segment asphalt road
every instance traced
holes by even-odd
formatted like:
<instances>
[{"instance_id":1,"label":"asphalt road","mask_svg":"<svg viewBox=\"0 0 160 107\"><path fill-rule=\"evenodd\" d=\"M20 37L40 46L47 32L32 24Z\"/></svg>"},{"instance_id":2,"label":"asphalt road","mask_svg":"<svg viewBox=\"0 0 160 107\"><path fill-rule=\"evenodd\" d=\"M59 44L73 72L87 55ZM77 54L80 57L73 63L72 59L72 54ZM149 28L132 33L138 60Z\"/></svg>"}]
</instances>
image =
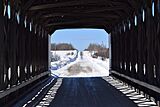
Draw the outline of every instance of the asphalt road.
<instances>
[{"instance_id":1,"label":"asphalt road","mask_svg":"<svg viewBox=\"0 0 160 107\"><path fill-rule=\"evenodd\" d=\"M104 79L100 78L64 78L61 85L56 94L54 99L53 100L50 104L50 107L137 107L137 105L135 104L119 91L117 90L106 81Z\"/></svg>"}]
</instances>

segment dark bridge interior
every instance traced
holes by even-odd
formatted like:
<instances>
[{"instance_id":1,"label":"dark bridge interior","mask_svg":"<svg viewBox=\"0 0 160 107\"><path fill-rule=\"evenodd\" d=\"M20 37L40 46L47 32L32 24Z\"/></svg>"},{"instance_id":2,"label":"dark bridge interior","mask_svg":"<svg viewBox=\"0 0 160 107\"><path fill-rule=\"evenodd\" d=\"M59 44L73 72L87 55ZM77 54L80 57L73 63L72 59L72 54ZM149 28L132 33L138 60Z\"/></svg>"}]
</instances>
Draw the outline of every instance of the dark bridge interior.
<instances>
[{"instance_id":1,"label":"dark bridge interior","mask_svg":"<svg viewBox=\"0 0 160 107\"><path fill-rule=\"evenodd\" d=\"M9 101L14 99L15 96L19 96L36 83L49 77L48 60L48 38L56 29L75 28L102 28L111 34L111 69L112 75L131 85L140 91L143 91L148 98L153 97L156 102L160 101L160 40L160 0L0 0L0 100L0 104L5 104Z\"/></svg>"}]
</instances>

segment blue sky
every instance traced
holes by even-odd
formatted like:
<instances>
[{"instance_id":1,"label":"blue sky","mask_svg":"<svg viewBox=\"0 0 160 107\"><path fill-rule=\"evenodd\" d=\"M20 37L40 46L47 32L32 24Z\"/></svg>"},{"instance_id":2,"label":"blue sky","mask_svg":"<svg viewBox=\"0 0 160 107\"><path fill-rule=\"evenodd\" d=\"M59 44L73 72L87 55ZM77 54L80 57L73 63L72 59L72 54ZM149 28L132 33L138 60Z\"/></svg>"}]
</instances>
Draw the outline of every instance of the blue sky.
<instances>
[{"instance_id":1,"label":"blue sky","mask_svg":"<svg viewBox=\"0 0 160 107\"><path fill-rule=\"evenodd\" d=\"M108 34L105 30L101 29L65 29L61 30L58 30L53 33L51 37L51 43L70 43L77 49L82 51L83 50L88 47L89 44L91 43L95 43L102 44L102 43L106 46L108 47Z\"/></svg>"}]
</instances>

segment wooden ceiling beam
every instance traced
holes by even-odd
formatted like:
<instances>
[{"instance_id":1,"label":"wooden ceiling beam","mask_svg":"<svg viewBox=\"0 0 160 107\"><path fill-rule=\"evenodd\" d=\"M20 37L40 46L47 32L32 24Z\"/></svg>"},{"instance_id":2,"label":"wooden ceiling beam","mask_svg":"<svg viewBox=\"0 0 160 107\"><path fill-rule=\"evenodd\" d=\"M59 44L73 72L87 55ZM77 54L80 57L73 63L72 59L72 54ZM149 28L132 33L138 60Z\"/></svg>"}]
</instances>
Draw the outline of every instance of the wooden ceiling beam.
<instances>
[{"instance_id":1,"label":"wooden ceiling beam","mask_svg":"<svg viewBox=\"0 0 160 107\"><path fill-rule=\"evenodd\" d=\"M125 1L122 2L109 0L105 1L107 0L96 0L98 1L94 0L95 1L91 0L83 1L85 0L80 0L78 1L72 1L64 2L49 4L43 4L37 5L30 7L29 11L30 10L31 11L42 10L47 9L51 9L55 8L53 9L64 7L62 8L68 7L81 6L79 5L83 6L92 5L97 5L95 6L99 5L106 6L106 8L110 7L111 4L115 6L114 7L118 6L122 6L124 10L124 6L125 8L128 4L128 8L130 3L129 4L129 0L128 2L123 2ZM111 7L112 9L114 8L112 7Z\"/></svg>"},{"instance_id":2,"label":"wooden ceiling beam","mask_svg":"<svg viewBox=\"0 0 160 107\"><path fill-rule=\"evenodd\" d=\"M45 22L47 21L45 20L54 20L54 16L57 20L57 18L61 21L61 19L68 19L73 20L79 18L77 19L81 18L79 19L86 18L90 18L88 19L95 18L100 19L105 20L103 19L112 21L117 20L124 18L123 17L123 15L127 14L126 13L122 11L121 12L119 11L120 12L114 11L113 12L111 11L106 13L105 12L103 13L97 13L99 12L95 13L64 13L63 15L60 13L56 13L52 15L50 15L46 17L43 16L43 15L39 17L37 17L36 21L44 23ZM57 17L55 17L56 15Z\"/></svg>"},{"instance_id":3,"label":"wooden ceiling beam","mask_svg":"<svg viewBox=\"0 0 160 107\"><path fill-rule=\"evenodd\" d=\"M57 26L62 25L67 25L76 24L80 24L85 23L86 24L90 23L95 24L99 24L99 25L104 24L105 25L107 23L111 23L111 21L109 21L102 19L104 20L98 19L83 19L79 20L75 20L69 21L60 22L56 22L45 25L46 27L55 26L59 25ZM100 24L100 23L101 23L102 24Z\"/></svg>"},{"instance_id":4,"label":"wooden ceiling beam","mask_svg":"<svg viewBox=\"0 0 160 107\"><path fill-rule=\"evenodd\" d=\"M81 10L80 11L72 9L74 11L69 12L71 11L65 9L62 11L56 11L55 13L51 12L45 12L47 13L43 12L46 14L41 14L36 18L50 18L58 16L62 16L62 17L66 15L68 16L73 14L74 16L82 14L81 15L85 14L83 15L90 14L95 14L95 16L98 16L98 14L104 14L104 16L108 14L117 14L119 11L120 13L121 14L120 10L121 11L123 11L123 14L127 14L125 15L129 14L128 10L130 9L127 9L123 10L121 6L121 8L119 7L120 8L116 7L118 8L115 7L114 9L110 8L109 9L107 8L91 9L87 9Z\"/></svg>"},{"instance_id":5,"label":"wooden ceiling beam","mask_svg":"<svg viewBox=\"0 0 160 107\"><path fill-rule=\"evenodd\" d=\"M25 14L28 9L34 4L32 3L34 3L38 0L29 0L25 3L21 3L25 5L21 5L21 14Z\"/></svg>"},{"instance_id":6,"label":"wooden ceiling beam","mask_svg":"<svg viewBox=\"0 0 160 107\"><path fill-rule=\"evenodd\" d=\"M59 15L55 16L57 15L52 15L41 17L39 18L41 19L43 19L48 18L46 19L57 17L64 19L62 18L72 18L70 19L75 18L93 18L106 19L110 18L115 19L119 18L117 17L119 16L115 14L111 15L104 14L100 14L96 13L98 14L64 14L66 15L62 14L64 15Z\"/></svg>"},{"instance_id":7,"label":"wooden ceiling beam","mask_svg":"<svg viewBox=\"0 0 160 107\"><path fill-rule=\"evenodd\" d=\"M90 28L95 29L93 28L98 29L106 29L107 27L107 30L105 31L110 32L112 28L109 26L106 27L106 25L98 24L89 23L87 24L80 24L82 25L78 24L65 25L61 26L62 25L58 26L60 25L56 26L51 26L45 29L49 29L47 30L51 33L49 34L53 34L54 31L60 29L70 29L83 28Z\"/></svg>"},{"instance_id":8,"label":"wooden ceiling beam","mask_svg":"<svg viewBox=\"0 0 160 107\"><path fill-rule=\"evenodd\" d=\"M79 15L77 16L81 15L94 14L95 14L97 17L100 13L102 17L102 13L104 17L106 15L104 14L105 12L108 13L112 13L114 11L123 10L120 8L109 9L105 8L100 8L102 9L92 9L86 10L79 12L73 12L75 11L71 12L60 12L52 13L44 14L40 17L45 18L60 16L72 16L72 15L74 16Z\"/></svg>"},{"instance_id":9,"label":"wooden ceiling beam","mask_svg":"<svg viewBox=\"0 0 160 107\"><path fill-rule=\"evenodd\" d=\"M67 7L79 5L93 4L97 4L103 1L104 3L104 0L96 0L98 1L94 0L86 0L88 1L81 0L77 0L79 1L74 1L62 2L50 4L44 4L33 6L29 9L31 11L36 10L40 10L52 8Z\"/></svg>"},{"instance_id":10,"label":"wooden ceiling beam","mask_svg":"<svg viewBox=\"0 0 160 107\"><path fill-rule=\"evenodd\" d=\"M77 0L69 0L71 1L63 0L58 1L52 0L25 0L21 0L22 3L21 8L22 8L20 12L23 16L26 15L33 20L34 20L35 23L42 24L45 28L50 30L54 29L54 27L58 28L75 27L94 27L99 26L97 27L104 26L113 26L117 23L120 22L130 16L138 8L140 4L138 4L139 0Z\"/></svg>"}]
</instances>

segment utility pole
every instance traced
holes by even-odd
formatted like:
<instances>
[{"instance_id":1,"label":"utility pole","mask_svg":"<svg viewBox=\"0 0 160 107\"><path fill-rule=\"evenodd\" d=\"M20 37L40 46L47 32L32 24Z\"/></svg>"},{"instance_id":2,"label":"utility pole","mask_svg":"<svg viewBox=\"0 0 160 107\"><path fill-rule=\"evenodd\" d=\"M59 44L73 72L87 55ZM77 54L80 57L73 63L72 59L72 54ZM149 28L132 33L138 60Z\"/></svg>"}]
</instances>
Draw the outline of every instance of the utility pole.
<instances>
[{"instance_id":1,"label":"utility pole","mask_svg":"<svg viewBox=\"0 0 160 107\"><path fill-rule=\"evenodd\" d=\"M56 54L56 43L55 45L55 56Z\"/></svg>"}]
</instances>

